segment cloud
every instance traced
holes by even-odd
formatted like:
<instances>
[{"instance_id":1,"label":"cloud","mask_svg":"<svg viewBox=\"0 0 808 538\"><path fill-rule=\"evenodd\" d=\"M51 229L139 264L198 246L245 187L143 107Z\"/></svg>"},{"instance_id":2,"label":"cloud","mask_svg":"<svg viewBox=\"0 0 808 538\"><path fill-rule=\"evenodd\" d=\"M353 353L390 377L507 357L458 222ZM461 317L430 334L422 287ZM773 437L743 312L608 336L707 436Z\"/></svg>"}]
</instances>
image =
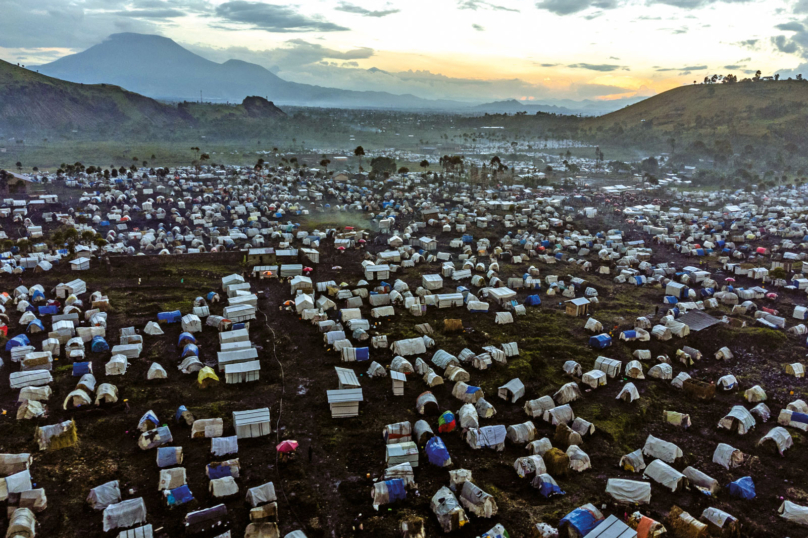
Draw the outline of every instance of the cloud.
<instances>
[{"instance_id":1,"label":"cloud","mask_svg":"<svg viewBox=\"0 0 808 538\"><path fill-rule=\"evenodd\" d=\"M400 12L400 9L371 10L352 4L346 2L342 2L335 9L339 11L356 14L368 17L380 18Z\"/></svg>"},{"instance_id":2,"label":"cloud","mask_svg":"<svg viewBox=\"0 0 808 538\"><path fill-rule=\"evenodd\" d=\"M555 67L561 64L553 63L542 63L541 66L546 68Z\"/></svg>"},{"instance_id":3,"label":"cloud","mask_svg":"<svg viewBox=\"0 0 808 538\"><path fill-rule=\"evenodd\" d=\"M279 48L267 50L254 50L244 47L238 47L216 48L203 45L183 45L188 49L210 60L222 63L233 58L260 65L275 72L290 69L304 69L313 64L327 60L344 60L343 64L349 67L359 67L356 61L371 58L375 53L374 49L365 47L342 51L330 48L301 39L291 39Z\"/></svg>"},{"instance_id":4,"label":"cloud","mask_svg":"<svg viewBox=\"0 0 808 538\"><path fill-rule=\"evenodd\" d=\"M787 54L792 54L798 51L798 44L793 40L788 39L783 35L779 35L781 36L771 37L771 41L774 46L781 52Z\"/></svg>"},{"instance_id":5,"label":"cloud","mask_svg":"<svg viewBox=\"0 0 808 538\"><path fill-rule=\"evenodd\" d=\"M805 27L800 23L795 21L790 22L777 25L774 27L782 31L801 32L805 31Z\"/></svg>"},{"instance_id":6,"label":"cloud","mask_svg":"<svg viewBox=\"0 0 808 538\"><path fill-rule=\"evenodd\" d=\"M2 18L0 36L0 47L11 49L44 49L57 48L74 50L87 48L98 43L111 34L125 32L133 32L149 34L161 34L160 28L151 20L122 16L116 13L129 5L123 0L110 0L101 4L101 0L90 0L83 2L66 2L62 0L0 0Z\"/></svg>"},{"instance_id":7,"label":"cloud","mask_svg":"<svg viewBox=\"0 0 808 538\"><path fill-rule=\"evenodd\" d=\"M493 4L484 0L458 0L458 8L462 10L472 10L476 11L481 8L497 11L520 12L518 9L510 8L504 6Z\"/></svg>"},{"instance_id":8,"label":"cloud","mask_svg":"<svg viewBox=\"0 0 808 538\"><path fill-rule=\"evenodd\" d=\"M755 49L759 48L759 44L760 40L758 39L748 39L735 43L742 48Z\"/></svg>"},{"instance_id":9,"label":"cloud","mask_svg":"<svg viewBox=\"0 0 808 538\"><path fill-rule=\"evenodd\" d=\"M722 67L727 70L737 70L742 69L746 67L745 65L726 65Z\"/></svg>"},{"instance_id":10,"label":"cloud","mask_svg":"<svg viewBox=\"0 0 808 538\"><path fill-rule=\"evenodd\" d=\"M808 13L808 0L798 0L794 5L792 9L794 13Z\"/></svg>"},{"instance_id":11,"label":"cloud","mask_svg":"<svg viewBox=\"0 0 808 538\"><path fill-rule=\"evenodd\" d=\"M612 95L621 95L631 93L633 93L633 90L617 86L596 84L572 84L569 90L572 95L581 99L588 99Z\"/></svg>"},{"instance_id":12,"label":"cloud","mask_svg":"<svg viewBox=\"0 0 808 538\"><path fill-rule=\"evenodd\" d=\"M579 63L569 65L566 67L577 69L583 69L602 72L609 72L618 70L622 69L627 71L627 68L623 66L610 64L599 64Z\"/></svg>"},{"instance_id":13,"label":"cloud","mask_svg":"<svg viewBox=\"0 0 808 538\"><path fill-rule=\"evenodd\" d=\"M580 12L590 8L611 9L617 7L617 0L542 0L536 3L537 8L549 11L557 15L568 15Z\"/></svg>"},{"instance_id":14,"label":"cloud","mask_svg":"<svg viewBox=\"0 0 808 538\"><path fill-rule=\"evenodd\" d=\"M472 28L477 31L481 32L485 31L485 28L483 26L476 24L472 24Z\"/></svg>"},{"instance_id":15,"label":"cloud","mask_svg":"<svg viewBox=\"0 0 808 538\"><path fill-rule=\"evenodd\" d=\"M659 72L684 71L688 72L696 71L700 71L708 69L708 66L704 65L697 65L695 66L689 66L678 68L657 68L656 71Z\"/></svg>"},{"instance_id":16,"label":"cloud","mask_svg":"<svg viewBox=\"0 0 808 538\"><path fill-rule=\"evenodd\" d=\"M680 8L683 9L697 9L718 3L744 3L754 1L752 0L647 0L647 4L662 4Z\"/></svg>"},{"instance_id":17,"label":"cloud","mask_svg":"<svg viewBox=\"0 0 808 538\"><path fill-rule=\"evenodd\" d=\"M256 29L279 33L302 32L320 32L347 31L347 28L325 20L321 17L309 17L301 14L289 7L242 0L233 0L217 6L215 10L217 16L230 22L244 24Z\"/></svg>"},{"instance_id":18,"label":"cloud","mask_svg":"<svg viewBox=\"0 0 808 538\"><path fill-rule=\"evenodd\" d=\"M185 12L174 9L135 9L131 10L116 11L115 14L124 17L151 19L166 19L183 17L187 15Z\"/></svg>"}]
</instances>

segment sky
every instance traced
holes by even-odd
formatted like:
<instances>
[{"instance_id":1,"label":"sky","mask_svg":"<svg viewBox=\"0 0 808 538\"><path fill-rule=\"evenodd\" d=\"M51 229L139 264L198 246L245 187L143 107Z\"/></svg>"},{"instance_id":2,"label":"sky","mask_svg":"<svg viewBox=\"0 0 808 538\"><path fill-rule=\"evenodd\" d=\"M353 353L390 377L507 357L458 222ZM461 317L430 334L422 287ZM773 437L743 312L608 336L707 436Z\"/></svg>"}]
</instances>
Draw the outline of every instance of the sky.
<instances>
[{"instance_id":1,"label":"sky","mask_svg":"<svg viewBox=\"0 0 808 538\"><path fill-rule=\"evenodd\" d=\"M435 99L478 101L512 98L540 102L558 99L620 99L647 96L712 75L733 73L742 79L760 69L764 75L779 72L783 78L808 72L808 0L299 0L288 3L269 0L0 0L0 58L17 64L40 65L93 46L116 32L160 34L217 63L233 58L256 63L291 81L355 90L372 89Z\"/></svg>"}]
</instances>

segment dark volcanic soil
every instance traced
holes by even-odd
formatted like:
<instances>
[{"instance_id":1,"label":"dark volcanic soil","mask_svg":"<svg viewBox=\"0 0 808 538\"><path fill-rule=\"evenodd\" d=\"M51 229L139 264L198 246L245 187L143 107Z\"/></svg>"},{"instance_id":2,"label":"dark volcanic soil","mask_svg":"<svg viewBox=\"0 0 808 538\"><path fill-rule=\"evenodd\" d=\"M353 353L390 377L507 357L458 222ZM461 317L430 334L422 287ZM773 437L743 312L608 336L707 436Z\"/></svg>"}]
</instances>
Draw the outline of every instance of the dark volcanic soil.
<instances>
[{"instance_id":1,"label":"dark volcanic soil","mask_svg":"<svg viewBox=\"0 0 808 538\"><path fill-rule=\"evenodd\" d=\"M9 391L8 374L18 368L7 361L0 373L0 427L0 453L31 451L35 459L31 471L37 487L45 487L50 507L38 516L41 536L102 536L101 513L92 511L84 501L90 488L110 480L120 480L124 498L143 496L158 536L179 537L186 512L219 504L208 492L205 464L218 459L210 454L210 440L190 440L190 428L173 420L178 406L185 405L198 418L224 417L226 435L233 435L231 411L269 406L274 430L270 437L239 440L239 494L226 502L234 536L242 536L250 513L243 499L247 489L272 480L278 493L281 535L302 528L310 538L361 535L380 537L398 536L398 522L407 514L425 517L428 537L442 534L428 506L432 494L449 481L447 471L430 465L423 454L415 477L419 487L406 501L374 512L369 491L384 469L383 427L389 423L422 418L415 412L415 399L427 386L418 376L410 376L403 397L393 397L390 379L370 379L364 375L369 363L342 364L338 355L326 351L316 327L279 308L290 297L289 284L276 280L253 280L254 288L267 294L259 303L261 312L250 328L251 340L260 347L261 380L252 384L216 386L200 391L194 379L177 371L179 324L164 326L165 336L146 336L142 358L132 361L125 377L107 377L103 368L111 353L88 353L98 383L111 382L119 387L121 403L108 407L63 411L62 402L78 381L63 357L56 362L48 418L31 421L15 421L17 391ZM564 263L549 266L537 263L542 275L581 276L599 291L600 301L592 315L615 333L615 345L599 353L586 347L585 320L565 316L560 299L541 294L543 305L507 326L493 325L493 314L470 314L466 309L430 310L424 318L414 318L398 309L396 317L373 328L391 341L416 336L413 325L429 322L438 346L422 357L427 362L437 348L457 355L465 346L478 353L483 345L518 341L521 355L481 373L468 366L472 384L481 386L498 413L482 424L517 424L528 420L522 408L526 400L552 393L568 379L561 368L565 360L578 360L587 372L600 354L627 362L635 348L672 356L683 344L700 349L706 358L688 371L693 377L713 382L726 373L735 374L744 390L758 383L765 388L773 418L743 437L715 427L732 406L745 404L739 392L723 393L710 402L692 401L665 381L634 380L643 398L631 405L614 400L625 379L621 376L572 404L575 414L594 423L598 431L581 446L591 456L592 470L557 480L567 496L545 500L513 471L513 461L527 452L509 443L503 452L471 450L457 431L442 435L456 468L471 469L476 484L496 498L500 513L490 520L475 518L457 535L478 536L500 521L513 537L527 536L531 525L542 520L555 525L571 509L586 502L607 503L606 479L616 477L642 479L617 467L620 456L641 447L649 433L680 445L685 455L677 470L691 464L722 483L751 474L757 487L757 499L748 503L723 494L713 500L696 491L673 494L654 483L652 503L642 511L662 520L674 503L698 517L706 506L716 506L742 519L745 536L785 537L803 533L776 516L781 496L802 504L808 500L801 469L808 467L804 436L790 429L796 445L782 458L754 447L759 438L776 425L776 414L790 401L805 396L805 381L784 376L782 365L805 358L801 339L766 329L717 326L680 340L626 344L617 340L618 331L631 328L637 315L653 314L664 290L613 284L610 276L601 277ZM90 291L100 290L112 300L106 340L114 346L121 327L142 327L161 311L177 309L189 314L193 298L220 288L220 277L245 269L211 255L210 262L187 264L179 257L166 257L152 266L134 256L126 267L110 271L96 260L92 270L81 274ZM136 445L138 419L150 408L172 430L175 446L183 446L189 486L196 499L192 505L167 510L159 492L155 451L141 451ZM338 388L334 366L353 367L363 385L364 401L357 419L331 419L325 390ZM337 253L325 247L313 280L357 283L362 251ZM78 422L79 445L56 452L37 452L34 427L71 418ZM717 443L725 442L753 456L746 466L729 472L710 462ZM62 266L44 275L25 274L25 285L43 284L47 290L76 276ZM515 404L496 398L496 388L516 376L526 384L526 397ZM216 360L218 333L207 326L197 337L202 362ZM285 438L300 441L299 460L277 466L274 445ZM443 410L457 411L463 404L451 396L451 383L431 389ZM415 290L423 273L439 273L440 263L405 270L397 275ZM662 422L664 409L689 413L694 425L687 431ZM778 301L759 300L757 304L777 307L787 317L804 296L782 294ZM149 383L145 375L152 361L158 361L168 370L169 380ZM466 331L458 334L442 334L443 318L462 318ZM693 262L660 247L653 261L675 261L679 267ZM499 277L521 276L530 264L503 264ZM729 363L715 361L713 353L726 344L737 357ZM371 350L371 359L388 366L393 356L388 350ZM539 434L552 438L554 428L536 419ZM12 311L9 336L19 334L18 313ZM0 282L9 293L17 284L17 278L5 276ZM472 230L475 238L503 233L498 230ZM455 233L438 235L443 251ZM30 337L37 350L45 333ZM222 302L211 306L212 313L221 314ZM594 230L604 223L587 221L586 226ZM427 418L437 432L437 416ZM674 376L685 367L675 362ZM634 510L620 507L617 516ZM530 293L519 290L520 302ZM728 310L709 312L719 317Z\"/></svg>"}]
</instances>

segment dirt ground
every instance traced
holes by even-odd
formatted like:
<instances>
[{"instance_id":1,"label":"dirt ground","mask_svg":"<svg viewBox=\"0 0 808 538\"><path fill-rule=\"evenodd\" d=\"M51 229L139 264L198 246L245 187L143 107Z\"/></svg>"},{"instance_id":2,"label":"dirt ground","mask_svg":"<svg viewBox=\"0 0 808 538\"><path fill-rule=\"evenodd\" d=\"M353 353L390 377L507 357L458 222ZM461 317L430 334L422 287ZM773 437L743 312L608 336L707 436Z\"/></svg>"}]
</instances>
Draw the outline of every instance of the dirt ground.
<instances>
[{"instance_id":1,"label":"dirt ground","mask_svg":"<svg viewBox=\"0 0 808 538\"><path fill-rule=\"evenodd\" d=\"M190 428L173 420L178 407L185 404L196 418L224 418L226 435L233 435L232 411L270 407L273 431L270 437L239 440L239 493L226 503L234 536L242 536L248 520L245 490L271 480L278 491L281 535L300 528L310 537L399 536L398 524L405 516L418 515L426 519L428 537L442 533L429 507L430 496L449 481L447 470L430 465L422 451L416 478L419 487L405 501L373 511L370 494L373 482L384 470L383 428L388 423L419 420L414 401L427 387L418 376L410 376L403 397L393 397L390 378L370 379L365 375L369 363L341 363L339 355L326 351L316 327L279 308L291 296L288 282L253 279L253 289L265 291L257 320L250 323L251 340L260 347L261 377L256 383L217 386L202 390L195 386L195 377L178 372L180 324L164 326L165 336L146 336L141 359L132 360L125 377L107 377L103 368L111 353L87 353L97 380L118 385L121 401L115 406L64 411L61 403L78 381L64 357L55 362L48 418L29 421L15 421L17 391L9 390L7 374L16 369L4 352L0 394L0 453L33 452L35 460L31 470L37 487L45 487L49 508L38 516L41 536L102 536L102 516L84 502L91 487L118 479L124 498L143 496L157 537L180 537L186 512L219 504L208 492L205 464L218 459L210 453L210 440L190 440ZM492 519L475 518L457 535L477 536L501 522L513 537L527 536L532 524L542 521L555 525L568 511L586 502L611 504L604 492L607 478L642 479L617 467L620 456L642 447L648 434L676 443L686 455L677 470L691 464L726 485L732 480L751 474L758 491L754 502L730 498L725 491L714 500L695 490L673 494L654 483L652 502L641 510L661 521L674 503L698 517L706 506L719 507L742 520L745 537L799 536L802 531L776 516L782 497L805 505L808 492L799 470L808 467L805 437L790 429L795 445L782 458L754 446L775 424L779 410L806 393L804 380L786 377L782 365L804 359L803 339L766 329L718 326L669 342L625 343L617 340L618 331L632 328L636 316L653 314L664 290L613 284L611 277L582 272L578 266L561 263L551 266L533 262L545 275L581 276L600 293L592 315L615 333L614 346L599 352L588 348L583 319L565 316L561 299L540 294L544 303L510 325L495 326L492 314L471 314L465 309L431 310L420 319L401 312L373 329L390 341L415 336L414 324L431 323L437 346L422 357L427 363L437 348L457 355L465 346L478 353L484 345L518 342L521 353L506 365L479 372L468 365L472 385L480 385L498 413L482 425L525 423L524 401L551 393L570 380L562 371L563 362L573 359L589 371L600 354L627 362L635 348L672 356L683 344L699 349L706 358L687 370L692 377L712 381L729 372L737 377L743 390L759 383L766 391L773 418L743 437L715 427L732 406L745 404L739 392L719 393L713 402L694 401L662 380L634 380L642 399L630 405L614 399L626 379L620 376L571 405L577 415L594 423L598 431L580 447L590 455L593 469L557 480L567 495L546 500L513 470L513 461L527 452L509 442L503 452L470 449L459 431L441 435L456 467L472 470L474 483L495 497L500 512ZM187 264L179 257L166 257L159 265L144 267L135 256L127 266L110 271L99 261L81 275L91 291L99 290L111 298L106 340L114 346L123 327L141 328L161 311L179 309L189 314L193 299L220 288L220 277L246 269L240 263L219 263L213 255L210 262ZM150 409L171 429L175 446L183 446L189 486L196 500L190 505L167 510L157 489L156 452L137 448L137 420ZM358 418L331 419L325 391L338 388L334 366L353 367L362 383L364 398ZM360 278L361 251L335 252L325 247L312 280L356 283ZM79 434L78 446L53 452L37 452L34 427L75 418ZM725 442L754 457L743 467L728 472L710 461L717 443ZM40 283L48 290L77 276L60 265L48 274L25 274L25 285ZM496 398L496 388L517 376L526 384L526 397L514 404ZM215 363L219 335L207 326L197 337L201 361ZM298 460L277 466L275 444L286 438L300 442ZM422 273L439 273L440 263L419 265L396 275L415 289ZM757 304L779 308L788 317L793 305L803 303L804 296L793 292ZM463 404L451 396L451 382L431 389L443 410L457 411ZM664 409L690 414L693 426L687 431L662 422ZM672 261L681 267L694 261L657 246L653 262ZM154 360L166 367L168 381L146 381L146 371ZM532 263L503 264L499 277L521 276ZM462 318L465 332L445 335L441 330L445 318ZM737 357L728 363L715 361L713 353L726 344ZM388 366L394 355L387 350L371 350L371 359ZM459 234L427 230L438 235L441 251ZM540 437L553 437L554 427L535 419ZM17 277L3 276L0 285L9 293L18 284ZM504 229L473 230L473 236L500 237ZM12 312L9 336L22 333ZM38 350L45 333L30 336ZM586 227L596 231L603 222L586 221ZM211 313L221 314L223 303L211 305ZM518 290L520 303L532 292ZM426 418L437 432L437 416ZM634 508L615 508L620 517ZM710 313L719 317L728 312L725 308ZM685 367L674 362L674 376ZM453 284L445 278L446 292Z\"/></svg>"}]
</instances>

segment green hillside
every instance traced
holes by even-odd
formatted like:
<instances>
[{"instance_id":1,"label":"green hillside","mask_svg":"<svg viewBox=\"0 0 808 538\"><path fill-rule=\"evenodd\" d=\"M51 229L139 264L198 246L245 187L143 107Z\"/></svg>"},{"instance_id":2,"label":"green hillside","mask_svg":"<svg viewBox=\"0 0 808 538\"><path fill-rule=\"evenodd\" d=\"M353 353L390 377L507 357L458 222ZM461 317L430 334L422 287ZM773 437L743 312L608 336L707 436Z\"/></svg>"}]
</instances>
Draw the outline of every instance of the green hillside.
<instances>
[{"instance_id":1,"label":"green hillside","mask_svg":"<svg viewBox=\"0 0 808 538\"><path fill-rule=\"evenodd\" d=\"M43 131L62 132L78 131L87 134L113 134L117 131L139 130L148 127L162 127L192 123L193 118L179 109L125 90L116 86L75 84L52 78L0 61L0 130L13 134L26 134Z\"/></svg>"},{"instance_id":2,"label":"green hillside","mask_svg":"<svg viewBox=\"0 0 808 538\"><path fill-rule=\"evenodd\" d=\"M621 139L642 144L665 142L671 137L684 143L715 140L774 142L791 143L804 147L807 141L805 125L808 120L808 81L763 81L728 84L695 85L679 87L607 115L584 120L579 127L587 133L599 137Z\"/></svg>"},{"instance_id":3,"label":"green hillside","mask_svg":"<svg viewBox=\"0 0 808 538\"><path fill-rule=\"evenodd\" d=\"M252 119L256 122L285 115L282 111L263 98L249 97L240 105L194 105L187 103L177 105L165 104L118 87L106 84L89 85L72 83L45 76L0 60L0 135L22 137L37 134L76 135L85 138L97 139L120 138L141 138L156 135L174 134L181 136L193 129L214 128L229 127Z\"/></svg>"}]
</instances>

